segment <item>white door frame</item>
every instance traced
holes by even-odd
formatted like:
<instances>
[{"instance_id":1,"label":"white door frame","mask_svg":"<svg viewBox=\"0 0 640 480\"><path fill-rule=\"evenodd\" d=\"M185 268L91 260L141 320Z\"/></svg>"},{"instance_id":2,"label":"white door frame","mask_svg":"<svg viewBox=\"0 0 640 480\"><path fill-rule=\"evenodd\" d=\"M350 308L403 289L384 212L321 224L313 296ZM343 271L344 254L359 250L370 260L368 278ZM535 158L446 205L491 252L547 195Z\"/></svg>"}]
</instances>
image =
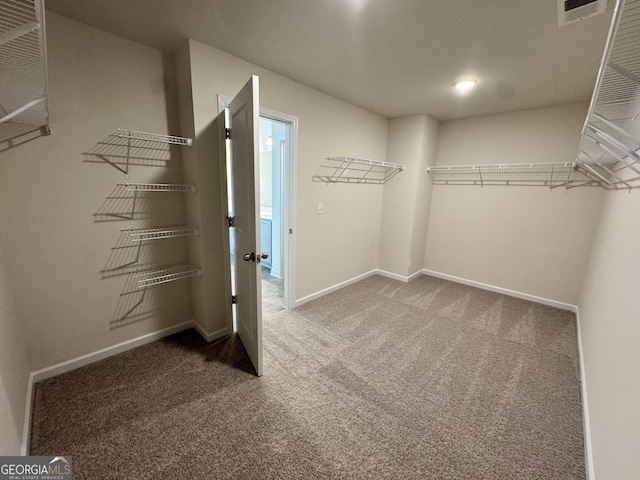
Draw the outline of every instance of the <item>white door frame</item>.
<instances>
[{"instance_id":1,"label":"white door frame","mask_svg":"<svg viewBox=\"0 0 640 480\"><path fill-rule=\"evenodd\" d=\"M288 154L283 162L284 175L283 190L283 230L288 233L283 237L284 249L284 307L289 309L295 306L296 239L297 235L296 221L297 191L298 137L298 118L294 116L268 108L260 106L260 117L285 123L290 126L290 142ZM218 111L222 124L219 129L221 183L222 219L224 227L223 232L223 248L225 257L226 297L230 300L227 304L227 327L229 332L233 331L233 316L231 300L231 275L229 235L226 218L228 213L227 192L226 145L224 126L225 110L231 101L231 97L218 94Z\"/></svg>"}]
</instances>

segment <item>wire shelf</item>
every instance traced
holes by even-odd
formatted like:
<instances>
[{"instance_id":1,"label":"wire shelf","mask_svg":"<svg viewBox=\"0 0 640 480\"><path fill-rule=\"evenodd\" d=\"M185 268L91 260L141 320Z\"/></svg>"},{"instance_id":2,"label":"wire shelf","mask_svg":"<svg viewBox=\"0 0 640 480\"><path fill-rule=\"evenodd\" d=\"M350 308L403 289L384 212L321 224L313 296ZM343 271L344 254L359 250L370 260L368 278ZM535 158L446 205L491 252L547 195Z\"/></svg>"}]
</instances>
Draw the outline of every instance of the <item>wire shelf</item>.
<instances>
[{"instance_id":1,"label":"wire shelf","mask_svg":"<svg viewBox=\"0 0 640 480\"><path fill-rule=\"evenodd\" d=\"M314 181L329 183L347 183L384 184L404 169L403 165L380 161L371 160L354 157L343 156L341 157L327 157L317 172L313 177Z\"/></svg>"},{"instance_id":2,"label":"wire shelf","mask_svg":"<svg viewBox=\"0 0 640 480\"><path fill-rule=\"evenodd\" d=\"M117 186L122 187L129 191L144 192L197 192L197 186L194 184L187 185L183 184L166 184L144 183L118 183Z\"/></svg>"},{"instance_id":3,"label":"wire shelf","mask_svg":"<svg viewBox=\"0 0 640 480\"><path fill-rule=\"evenodd\" d=\"M597 186L598 182L589 172L584 170L576 163L558 163L497 164L437 166L428 167L427 171L434 185L474 185L483 186L487 185L520 186L546 186L552 188L560 187Z\"/></svg>"},{"instance_id":4,"label":"wire shelf","mask_svg":"<svg viewBox=\"0 0 640 480\"><path fill-rule=\"evenodd\" d=\"M44 9L43 0L0 0L0 141L8 141L39 128L41 136L49 133L48 82Z\"/></svg>"},{"instance_id":5,"label":"wire shelf","mask_svg":"<svg viewBox=\"0 0 640 480\"><path fill-rule=\"evenodd\" d=\"M174 238L179 237L199 235L199 229L197 228L181 225L177 226L156 227L144 228L138 228L122 229L123 232L129 232L132 242L140 242L154 240Z\"/></svg>"},{"instance_id":6,"label":"wire shelf","mask_svg":"<svg viewBox=\"0 0 640 480\"><path fill-rule=\"evenodd\" d=\"M135 274L138 289L143 289L195 276L202 275L202 270L198 267L187 264L179 264L171 266L164 267Z\"/></svg>"},{"instance_id":7,"label":"wire shelf","mask_svg":"<svg viewBox=\"0 0 640 480\"><path fill-rule=\"evenodd\" d=\"M144 141L178 145L189 146L193 146L193 140L190 138L168 135L137 131L133 130L121 129L120 128L110 134L109 136L127 139L140 140Z\"/></svg>"},{"instance_id":8,"label":"wire shelf","mask_svg":"<svg viewBox=\"0 0 640 480\"><path fill-rule=\"evenodd\" d=\"M578 162L593 175L597 177L601 186L608 189L633 188L640 186L640 0L618 0L586 121L583 128L578 157Z\"/></svg>"},{"instance_id":9,"label":"wire shelf","mask_svg":"<svg viewBox=\"0 0 640 480\"><path fill-rule=\"evenodd\" d=\"M149 299L152 306L154 302L153 291L151 287L203 274L200 268L184 263L131 272L127 278L112 320L110 324L112 328L123 326L149 316L153 313L152 309L142 309L141 306Z\"/></svg>"}]
</instances>

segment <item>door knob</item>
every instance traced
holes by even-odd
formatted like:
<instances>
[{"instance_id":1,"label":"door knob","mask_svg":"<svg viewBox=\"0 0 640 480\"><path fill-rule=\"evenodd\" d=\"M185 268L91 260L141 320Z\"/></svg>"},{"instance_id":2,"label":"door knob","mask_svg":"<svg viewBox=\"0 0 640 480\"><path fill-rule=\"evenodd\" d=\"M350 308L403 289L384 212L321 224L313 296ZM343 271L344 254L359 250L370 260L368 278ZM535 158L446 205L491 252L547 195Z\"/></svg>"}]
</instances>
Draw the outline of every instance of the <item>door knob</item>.
<instances>
[{"instance_id":1,"label":"door knob","mask_svg":"<svg viewBox=\"0 0 640 480\"><path fill-rule=\"evenodd\" d=\"M256 253L252 252L249 254L245 254L243 257L244 261L255 261L255 254Z\"/></svg>"},{"instance_id":2,"label":"door knob","mask_svg":"<svg viewBox=\"0 0 640 480\"><path fill-rule=\"evenodd\" d=\"M267 259L269 256L270 255L266 252L262 252L260 256L263 259Z\"/></svg>"}]
</instances>

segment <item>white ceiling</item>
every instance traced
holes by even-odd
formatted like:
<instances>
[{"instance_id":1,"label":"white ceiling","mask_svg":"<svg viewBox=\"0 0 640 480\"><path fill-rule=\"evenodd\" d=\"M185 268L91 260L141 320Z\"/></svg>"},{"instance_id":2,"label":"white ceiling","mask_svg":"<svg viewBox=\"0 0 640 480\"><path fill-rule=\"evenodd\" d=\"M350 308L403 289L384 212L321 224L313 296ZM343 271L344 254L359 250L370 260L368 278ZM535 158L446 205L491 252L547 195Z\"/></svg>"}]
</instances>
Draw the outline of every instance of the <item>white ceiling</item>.
<instances>
[{"instance_id":1,"label":"white ceiling","mask_svg":"<svg viewBox=\"0 0 640 480\"><path fill-rule=\"evenodd\" d=\"M188 38L210 45L344 100L390 118L426 112L438 120L445 120L588 100L592 93L613 9L613 0L609 0L606 13L558 28L556 0L141 0L48 0L46 9L145 44L171 51ZM465 96L457 95L451 85L457 78L470 76L480 79L476 89Z\"/></svg>"}]
</instances>

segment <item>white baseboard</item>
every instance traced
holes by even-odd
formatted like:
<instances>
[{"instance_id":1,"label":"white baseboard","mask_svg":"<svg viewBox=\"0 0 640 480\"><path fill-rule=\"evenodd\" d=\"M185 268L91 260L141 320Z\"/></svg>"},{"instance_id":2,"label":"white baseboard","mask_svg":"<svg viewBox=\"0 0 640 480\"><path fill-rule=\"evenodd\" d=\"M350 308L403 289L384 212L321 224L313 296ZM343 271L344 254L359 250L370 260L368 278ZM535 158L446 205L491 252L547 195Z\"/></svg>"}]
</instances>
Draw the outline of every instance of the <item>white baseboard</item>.
<instances>
[{"instance_id":1,"label":"white baseboard","mask_svg":"<svg viewBox=\"0 0 640 480\"><path fill-rule=\"evenodd\" d=\"M572 312L577 312L577 306L572 304L565 303L550 299L507 289L478 282L442 273L425 269L421 272L426 275L451 281L498 293L533 302Z\"/></svg>"},{"instance_id":2,"label":"white baseboard","mask_svg":"<svg viewBox=\"0 0 640 480\"><path fill-rule=\"evenodd\" d=\"M294 308L298 307L304 304L328 294L341 289L347 286L369 277L375 275L379 271L375 269L335 285L296 300L294 303Z\"/></svg>"},{"instance_id":3,"label":"white baseboard","mask_svg":"<svg viewBox=\"0 0 640 480\"><path fill-rule=\"evenodd\" d=\"M408 276L405 276L394 273L379 269L376 269L375 273L382 276L407 283L423 274L422 269Z\"/></svg>"},{"instance_id":4,"label":"white baseboard","mask_svg":"<svg viewBox=\"0 0 640 480\"><path fill-rule=\"evenodd\" d=\"M69 360L31 373L33 379L33 383L62 374L118 354L182 331L194 327L194 321L189 321L174 326L133 339Z\"/></svg>"},{"instance_id":5,"label":"white baseboard","mask_svg":"<svg viewBox=\"0 0 640 480\"><path fill-rule=\"evenodd\" d=\"M152 342L185 330L190 328L194 328L194 321L189 321L177 325L111 346L49 367L32 372L29 376L26 400L25 418L21 451L22 455L27 455L30 447L30 439L31 423L34 387L37 382L62 374L132 349Z\"/></svg>"},{"instance_id":6,"label":"white baseboard","mask_svg":"<svg viewBox=\"0 0 640 480\"><path fill-rule=\"evenodd\" d=\"M422 270L420 270L407 277L407 280L410 281L424 274Z\"/></svg>"},{"instance_id":7,"label":"white baseboard","mask_svg":"<svg viewBox=\"0 0 640 480\"><path fill-rule=\"evenodd\" d=\"M21 450L21 455L26 456L29 454L30 442L32 407L34 391L33 387L34 385L33 377L33 373L30 373L28 380L26 400L25 415L23 430Z\"/></svg>"},{"instance_id":8,"label":"white baseboard","mask_svg":"<svg viewBox=\"0 0 640 480\"><path fill-rule=\"evenodd\" d=\"M218 339L228 335L231 333L228 328L224 328L210 333L205 330L201 325L194 321L193 324L194 329L208 342L211 342Z\"/></svg>"},{"instance_id":9,"label":"white baseboard","mask_svg":"<svg viewBox=\"0 0 640 480\"><path fill-rule=\"evenodd\" d=\"M383 270L379 269L375 269L330 287L326 288L315 293L304 297L295 301L293 309L295 308L323 296L341 289L347 286L374 275L379 275L406 283L423 274L422 269L409 276L404 276Z\"/></svg>"},{"instance_id":10,"label":"white baseboard","mask_svg":"<svg viewBox=\"0 0 640 480\"><path fill-rule=\"evenodd\" d=\"M587 480L595 480L593 464L592 447L590 431L590 426L587 391L586 384L586 378L583 349L579 309L576 307L576 322L579 360L581 392L583 423L584 445L585 464Z\"/></svg>"},{"instance_id":11,"label":"white baseboard","mask_svg":"<svg viewBox=\"0 0 640 480\"><path fill-rule=\"evenodd\" d=\"M400 281L406 283L409 281L409 277L404 276L394 273L383 270L377 269L375 273L384 277Z\"/></svg>"},{"instance_id":12,"label":"white baseboard","mask_svg":"<svg viewBox=\"0 0 640 480\"><path fill-rule=\"evenodd\" d=\"M426 275L443 279L498 293L549 306L573 312L577 312L577 306L575 305L507 289L446 274L425 269L416 272L409 276L405 276L379 269L375 269L302 298L295 301L294 308L333 292L371 276L376 274L399 281L406 283L422 275Z\"/></svg>"}]
</instances>

